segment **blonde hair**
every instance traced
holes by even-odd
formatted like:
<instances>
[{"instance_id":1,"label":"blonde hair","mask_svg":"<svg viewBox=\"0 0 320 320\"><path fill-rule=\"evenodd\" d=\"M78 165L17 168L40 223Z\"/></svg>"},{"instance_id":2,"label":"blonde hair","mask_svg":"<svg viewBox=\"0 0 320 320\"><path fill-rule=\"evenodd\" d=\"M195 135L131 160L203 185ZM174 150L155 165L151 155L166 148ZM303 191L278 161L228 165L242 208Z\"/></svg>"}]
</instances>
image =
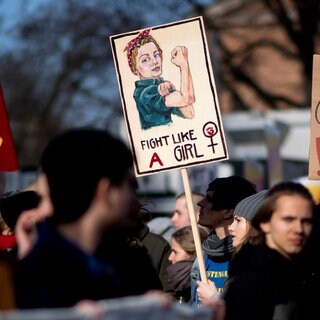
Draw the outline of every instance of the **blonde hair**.
<instances>
[{"instance_id":1,"label":"blonde hair","mask_svg":"<svg viewBox=\"0 0 320 320\"><path fill-rule=\"evenodd\" d=\"M200 206L197 204L206 196L202 193L193 191L191 194L192 203L193 205L194 211L198 211L200 210ZM184 191L183 193L180 193L177 197L176 195L176 200L184 198L186 198L186 195Z\"/></svg>"},{"instance_id":2,"label":"blonde hair","mask_svg":"<svg viewBox=\"0 0 320 320\"><path fill-rule=\"evenodd\" d=\"M172 238L176 240L177 242L185 252L191 256L195 256L196 252L194 240L191 226L187 226L178 230L173 233ZM207 237L207 232L202 228L197 228L199 229L199 233L201 244Z\"/></svg>"}]
</instances>

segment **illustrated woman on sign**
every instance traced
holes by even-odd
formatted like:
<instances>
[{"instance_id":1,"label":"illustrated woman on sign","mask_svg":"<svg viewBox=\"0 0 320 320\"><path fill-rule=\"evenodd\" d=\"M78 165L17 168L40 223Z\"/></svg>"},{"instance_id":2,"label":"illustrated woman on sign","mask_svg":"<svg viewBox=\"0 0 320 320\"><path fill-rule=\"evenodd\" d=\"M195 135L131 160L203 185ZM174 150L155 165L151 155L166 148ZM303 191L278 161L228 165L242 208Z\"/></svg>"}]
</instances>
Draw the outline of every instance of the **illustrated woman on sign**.
<instances>
[{"instance_id":1,"label":"illustrated woman on sign","mask_svg":"<svg viewBox=\"0 0 320 320\"><path fill-rule=\"evenodd\" d=\"M137 75L140 78L135 83L134 97L139 114L141 126L143 130L151 128L156 126L167 125L172 122L172 114L176 115L183 118L192 119L194 116L194 109L193 104L195 101L193 85L188 59L188 49L183 46L178 46L173 49L171 53L171 63L180 69L180 90L176 89L174 85L169 81L165 80L161 77L162 73L162 69L163 53L158 43L150 34L150 28L143 31L135 38L128 43L125 48L129 66L133 74Z\"/></svg>"}]
</instances>

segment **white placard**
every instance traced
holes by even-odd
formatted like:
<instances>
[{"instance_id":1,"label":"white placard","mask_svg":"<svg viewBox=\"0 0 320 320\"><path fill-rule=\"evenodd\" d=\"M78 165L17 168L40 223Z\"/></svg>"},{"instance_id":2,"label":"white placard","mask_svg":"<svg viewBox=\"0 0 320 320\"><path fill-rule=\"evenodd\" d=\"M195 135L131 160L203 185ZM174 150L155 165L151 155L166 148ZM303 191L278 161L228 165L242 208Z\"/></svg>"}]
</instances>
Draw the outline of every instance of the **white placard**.
<instances>
[{"instance_id":1,"label":"white placard","mask_svg":"<svg viewBox=\"0 0 320 320\"><path fill-rule=\"evenodd\" d=\"M139 176L229 159L228 155L208 47L202 17L194 18L111 36L110 40L115 64L122 103L129 139L134 157L136 175Z\"/></svg>"}]
</instances>

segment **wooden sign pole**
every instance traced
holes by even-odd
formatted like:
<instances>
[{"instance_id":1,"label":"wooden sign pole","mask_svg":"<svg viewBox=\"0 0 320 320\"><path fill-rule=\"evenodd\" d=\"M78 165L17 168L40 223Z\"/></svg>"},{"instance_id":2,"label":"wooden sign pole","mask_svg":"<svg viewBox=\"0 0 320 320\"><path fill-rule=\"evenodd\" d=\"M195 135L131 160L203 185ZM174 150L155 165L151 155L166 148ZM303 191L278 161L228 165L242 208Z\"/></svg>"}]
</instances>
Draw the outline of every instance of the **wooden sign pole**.
<instances>
[{"instance_id":1,"label":"wooden sign pole","mask_svg":"<svg viewBox=\"0 0 320 320\"><path fill-rule=\"evenodd\" d=\"M195 246L197 258L198 260L200 273L201 277L201 281L207 283L207 279L204 262L202 251L200 238L198 226L196 219L192 200L192 196L189 181L187 170L187 168L182 168L181 171L184 188L186 197L190 220Z\"/></svg>"}]
</instances>

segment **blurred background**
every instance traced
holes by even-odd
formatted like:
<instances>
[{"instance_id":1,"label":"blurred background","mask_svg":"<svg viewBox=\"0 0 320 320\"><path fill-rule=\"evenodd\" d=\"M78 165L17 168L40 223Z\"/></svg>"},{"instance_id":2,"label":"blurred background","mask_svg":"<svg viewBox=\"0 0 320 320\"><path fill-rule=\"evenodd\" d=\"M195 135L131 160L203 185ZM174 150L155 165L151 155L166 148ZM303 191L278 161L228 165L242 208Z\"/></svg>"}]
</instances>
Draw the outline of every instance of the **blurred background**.
<instances>
[{"instance_id":1,"label":"blurred background","mask_svg":"<svg viewBox=\"0 0 320 320\"><path fill-rule=\"evenodd\" d=\"M0 77L21 171L14 173L2 174L0 184L4 190L22 188L35 181L40 154L50 138L65 128L87 125L111 130L126 140L126 132L115 70L108 36L197 16L203 17L227 142L230 159L224 162L190 168L189 173L192 189L205 192L208 182L217 176L236 174L245 175L256 183L259 189L270 186L278 180L299 178L307 175L310 126L310 112L313 54L320 53L320 2L316 0L174 0L167 1L141 0L0 0L0 34L1 42ZM146 196L154 197L171 206L168 200L183 190L179 171L139 177L140 193Z\"/></svg>"}]
</instances>

